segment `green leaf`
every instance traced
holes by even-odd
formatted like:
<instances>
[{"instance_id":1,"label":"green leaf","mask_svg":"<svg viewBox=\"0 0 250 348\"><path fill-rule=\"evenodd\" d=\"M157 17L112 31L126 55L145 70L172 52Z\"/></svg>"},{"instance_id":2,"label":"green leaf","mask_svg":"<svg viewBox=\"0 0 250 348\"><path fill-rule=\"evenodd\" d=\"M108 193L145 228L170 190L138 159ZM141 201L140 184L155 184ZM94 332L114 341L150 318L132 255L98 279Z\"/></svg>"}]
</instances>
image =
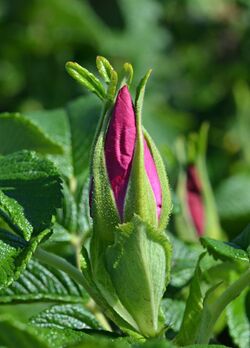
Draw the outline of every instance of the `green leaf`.
<instances>
[{"instance_id":1,"label":"green leaf","mask_svg":"<svg viewBox=\"0 0 250 348\"><path fill-rule=\"evenodd\" d=\"M132 347L126 340L126 339L121 338L113 339L115 338L109 339L99 336L91 336L85 335L81 341L77 344L71 347L74 348L128 348Z\"/></svg>"},{"instance_id":2,"label":"green leaf","mask_svg":"<svg viewBox=\"0 0 250 348\"><path fill-rule=\"evenodd\" d=\"M35 150L41 153L46 153L63 154L63 146L57 142L57 139L46 132L37 124L30 119L24 115L16 113L13 114L9 113L0 114L0 137L1 141L0 146L0 154L7 154L24 149Z\"/></svg>"},{"instance_id":3,"label":"green leaf","mask_svg":"<svg viewBox=\"0 0 250 348\"><path fill-rule=\"evenodd\" d=\"M73 172L71 157L72 156L71 149L71 135L69 122L67 114L65 108L58 108L58 109L27 112L25 115L29 120L42 130L42 132L55 141L59 144L62 149L61 153L56 153L48 152L47 157L55 162L55 163L66 176L71 176ZM40 152L39 149L34 149L38 152ZM24 146L23 149L27 149Z\"/></svg>"},{"instance_id":4,"label":"green leaf","mask_svg":"<svg viewBox=\"0 0 250 348\"><path fill-rule=\"evenodd\" d=\"M57 211L57 222L61 225L68 231L72 233L75 233L77 229L77 208L74 196L64 181L63 183L63 194L62 207L61 209Z\"/></svg>"},{"instance_id":5,"label":"green leaf","mask_svg":"<svg viewBox=\"0 0 250 348\"><path fill-rule=\"evenodd\" d=\"M141 345L132 345L133 348L137 348L141 347L146 348L177 348L177 346L173 344L174 343L165 340L159 339L157 340L148 341ZM227 348L226 346L222 345L213 345L199 344L197 345L193 345L183 346L181 347L190 348Z\"/></svg>"},{"instance_id":6,"label":"green leaf","mask_svg":"<svg viewBox=\"0 0 250 348\"><path fill-rule=\"evenodd\" d=\"M105 99L106 95L105 89L104 88L100 81L91 73L86 69L82 67L78 64L74 62L67 62L66 65L66 69L70 76L74 78L74 79L85 87L90 91L97 95L101 100Z\"/></svg>"},{"instance_id":7,"label":"green leaf","mask_svg":"<svg viewBox=\"0 0 250 348\"><path fill-rule=\"evenodd\" d=\"M228 325L230 334L234 342L238 347L243 348L250 346L250 311L250 293L248 288L242 294L229 304L226 310L228 321Z\"/></svg>"},{"instance_id":8,"label":"green leaf","mask_svg":"<svg viewBox=\"0 0 250 348\"><path fill-rule=\"evenodd\" d=\"M185 345L194 342L200 322L201 318L201 314L203 307L203 297L200 286L200 272L201 272L199 264L198 264L193 278L190 287L190 291L189 296L187 300L183 319L180 330L176 338L176 343L180 345Z\"/></svg>"},{"instance_id":9,"label":"green leaf","mask_svg":"<svg viewBox=\"0 0 250 348\"><path fill-rule=\"evenodd\" d=\"M15 321L11 319L6 316L0 316L0 344L5 347L12 348L20 347L18 348L49 348L50 346L45 343L32 328L22 323Z\"/></svg>"},{"instance_id":10,"label":"green leaf","mask_svg":"<svg viewBox=\"0 0 250 348\"><path fill-rule=\"evenodd\" d=\"M132 347L135 348L176 348L176 344L175 346L172 342L165 340L167 339L152 339L147 341L143 344L133 344Z\"/></svg>"},{"instance_id":11,"label":"green leaf","mask_svg":"<svg viewBox=\"0 0 250 348\"><path fill-rule=\"evenodd\" d=\"M81 342L86 339L88 340L89 335L86 334L80 331L77 331L65 328L64 329L52 328L43 328L34 326L30 326L32 330L42 341L46 343L46 347L53 348L70 348L74 346L75 348L75 344ZM97 340L94 341L97 342Z\"/></svg>"},{"instance_id":12,"label":"green leaf","mask_svg":"<svg viewBox=\"0 0 250 348\"><path fill-rule=\"evenodd\" d=\"M250 224L231 242L234 244L244 250L248 253L249 258L250 260Z\"/></svg>"},{"instance_id":13,"label":"green leaf","mask_svg":"<svg viewBox=\"0 0 250 348\"><path fill-rule=\"evenodd\" d=\"M76 186L77 183L75 177L79 181L86 179L86 175L89 171L90 152L93 139L100 112L100 106L94 96L88 96L86 97L79 98L74 101L67 104L63 109L35 112L28 114L28 117L46 132L56 139L63 147L64 150L62 155L48 155L48 158L54 162L65 176L71 180L71 186Z\"/></svg>"},{"instance_id":14,"label":"green leaf","mask_svg":"<svg viewBox=\"0 0 250 348\"><path fill-rule=\"evenodd\" d=\"M200 239L200 240L202 244L215 259L219 259L223 261L231 260L232 261L236 261L249 262L249 258L248 254L245 250L238 248L240 247L233 243L228 243L221 241L212 239L208 237L204 237Z\"/></svg>"},{"instance_id":15,"label":"green leaf","mask_svg":"<svg viewBox=\"0 0 250 348\"><path fill-rule=\"evenodd\" d=\"M27 242L23 239L7 231L0 230L0 256L1 254L0 263L0 289L8 286L15 280L19 277L26 267L37 247L43 239L51 231L47 230L42 232L38 235Z\"/></svg>"},{"instance_id":16,"label":"green leaf","mask_svg":"<svg viewBox=\"0 0 250 348\"><path fill-rule=\"evenodd\" d=\"M23 348L61 348L72 347L73 344L76 344L86 338L88 340L89 336L82 332L69 329L65 328L64 329L52 328L43 328L25 324L12 319L6 316L0 316L0 345L10 348L14 348L18 347Z\"/></svg>"},{"instance_id":17,"label":"green leaf","mask_svg":"<svg viewBox=\"0 0 250 348\"><path fill-rule=\"evenodd\" d=\"M60 206L61 194L61 181L58 173L54 166L50 161L41 158L32 152L24 151L0 157L0 208L1 216L8 224L12 228L13 232L8 231L4 229L0 229L0 288L9 286L13 281L17 279L26 267L28 262L39 244L50 232L47 228L51 227L51 220L56 208ZM13 233L18 233L20 236Z\"/></svg>"},{"instance_id":18,"label":"green leaf","mask_svg":"<svg viewBox=\"0 0 250 348\"><path fill-rule=\"evenodd\" d=\"M26 241L30 239L33 230L32 226L26 218L25 219L24 211L23 207L18 204L15 200L11 198L6 195L1 191L0 192L0 216L13 230L14 231L21 236L23 236Z\"/></svg>"},{"instance_id":19,"label":"green leaf","mask_svg":"<svg viewBox=\"0 0 250 348\"><path fill-rule=\"evenodd\" d=\"M58 151L52 147L37 144L30 138L29 133L32 132L29 127L26 132L20 131L21 135L17 134L10 135L5 128L2 133L9 136L1 136L0 154L12 153L17 150L27 149L31 149L43 154L47 154L48 158L52 160L59 168L64 175L69 178L78 177L86 178L86 172L88 172L90 151L96 127L100 113L100 106L94 96L80 97L74 101L69 103L63 108L51 110L36 111L30 112L17 118L24 118L26 122L30 124L42 134L45 139L49 138L51 142L55 143L58 148ZM16 114L8 114L8 120L10 129L14 128L16 120ZM36 133L33 137L36 142L41 138ZM0 123L0 135L2 124L2 120ZM16 140L19 144L14 146Z\"/></svg>"},{"instance_id":20,"label":"green leaf","mask_svg":"<svg viewBox=\"0 0 250 348\"><path fill-rule=\"evenodd\" d=\"M229 348L229 347L222 345L210 345L202 344L198 344L196 345L189 345L184 347L187 348Z\"/></svg>"},{"instance_id":21,"label":"green leaf","mask_svg":"<svg viewBox=\"0 0 250 348\"><path fill-rule=\"evenodd\" d=\"M100 105L94 96L88 96L83 98L80 98L66 105L66 115L70 127L71 149L70 151L71 155L71 163L73 175L78 178L82 178L86 179L86 173L89 173L90 154L96 128L99 118L101 111Z\"/></svg>"},{"instance_id":22,"label":"green leaf","mask_svg":"<svg viewBox=\"0 0 250 348\"><path fill-rule=\"evenodd\" d=\"M80 196L78 206L78 215L77 230L82 232L84 235L92 230L92 220L90 216L89 199L89 185L90 187L89 180L88 181L87 179L80 191Z\"/></svg>"},{"instance_id":23,"label":"green leaf","mask_svg":"<svg viewBox=\"0 0 250 348\"><path fill-rule=\"evenodd\" d=\"M94 315L84 308L82 304L78 303L79 304L74 304L56 305L49 308L40 313L31 319L31 324L41 327L52 328L62 328L60 329L69 328L75 330L93 329L97 330L101 328L99 324Z\"/></svg>"},{"instance_id":24,"label":"green leaf","mask_svg":"<svg viewBox=\"0 0 250 348\"><path fill-rule=\"evenodd\" d=\"M196 267L195 273L190 285L190 290L188 298L186 302L186 306L180 330L175 339L175 343L182 346L186 346L187 344L191 344L196 341L197 337L199 333L198 330L201 323L202 313L204 306L205 301L209 294L210 296L218 286L218 284L214 285L209 285L207 290L202 292L201 283L202 277L201 266L200 264L205 254L202 254L200 257Z\"/></svg>"},{"instance_id":25,"label":"green leaf","mask_svg":"<svg viewBox=\"0 0 250 348\"><path fill-rule=\"evenodd\" d=\"M0 189L4 194L1 195L1 200L0 207L5 202L8 206L8 211L3 211L2 217L7 214L6 222L11 221L11 225L18 226L18 229L23 232L24 238L29 239L31 235L31 225L33 229L32 233L35 234L39 233L50 226L52 216L55 212L56 208L60 207L61 201L61 180L57 171L52 162L38 156L34 152L23 151L0 158ZM4 196L5 195L9 197L9 199Z\"/></svg>"},{"instance_id":26,"label":"green leaf","mask_svg":"<svg viewBox=\"0 0 250 348\"><path fill-rule=\"evenodd\" d=\"M58 270L47 267L35 260L30 260L26 268L17 280L8 287L8 288L0 290L0 303L7 303L44 302L73 303L77 303L81 302L84 303L88 300L88 296L84 289L69 278L67 274Z\"/></svg>"},{"instance_id":27,"label":"green leaf","mask_svg":"<svg viewBox=\"0 0 250 348\"><path fill-rule=\"evenodd\" d=\"M216 192L216 198L219 214L222 220L229 223L234 221L239 222L246 224L249 223L250 209L250 190L246 189L250 186L250 175L238 174L227 179L223 181Z\"/></svg>"},{"instance_id":28,"label":"green leaf","mask_svg":"<svg viewBox=\"0 0 250 348\"><path fill-rule=\"evenodd\" d=\"M171 275L170 284L175 287L179 288L185 286L193 276L197 262L198 258L202 251L202 249L195 245L186 244L173 236L174 235L170 235L170 240L173 247L173 254L171 270Z\"/></svg>"},{"instance_id":29,"label":"green leaf","mask_svg":"<svg viewBox=\"0 0 250 348\"><path fill-rule=\"evenodd\" d=\"M164 298L161 303L161 307L165 318L165 325L169 328L170 328L177 333L180 329L181 324L183 317L185 308L185 304L183 301L171 299L169 298Z\"/></svg>"}]
</instances>

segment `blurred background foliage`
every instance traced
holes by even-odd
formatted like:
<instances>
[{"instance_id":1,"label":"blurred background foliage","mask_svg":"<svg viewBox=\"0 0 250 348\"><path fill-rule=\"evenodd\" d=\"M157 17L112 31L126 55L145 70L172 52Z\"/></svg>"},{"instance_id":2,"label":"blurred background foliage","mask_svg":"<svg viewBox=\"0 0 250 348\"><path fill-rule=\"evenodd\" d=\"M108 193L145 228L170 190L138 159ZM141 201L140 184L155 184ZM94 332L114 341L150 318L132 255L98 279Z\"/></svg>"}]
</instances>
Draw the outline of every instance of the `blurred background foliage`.
<instances>
[{"instance_id":1,"label":"blurred background foliage","mask_svg":"<svg viewBox=\"0 0 250 348\"><path fill-rule=\"evenodd\" d=\"M73 81L67 74L64 67L66 61L73 60L95 72L94 62L97 55L106 56L119 71L126 60L134 65L136 83L149 67L153 68L153 74L147 90L145 109L144 122L165 156L172 184L176 182L176 163L173 144L178 135L198 130L203 121L208 121L210 125L208 156L208 164L209 172L216 195L220 215L224 228L232 234L238 233L249 220L250 212L250 70L250 0L108 0L104 1L96 0L0 0L0 111L19 111L26 112L36 110L58 108L86 92Z\"/></svg>"}]
</instances>

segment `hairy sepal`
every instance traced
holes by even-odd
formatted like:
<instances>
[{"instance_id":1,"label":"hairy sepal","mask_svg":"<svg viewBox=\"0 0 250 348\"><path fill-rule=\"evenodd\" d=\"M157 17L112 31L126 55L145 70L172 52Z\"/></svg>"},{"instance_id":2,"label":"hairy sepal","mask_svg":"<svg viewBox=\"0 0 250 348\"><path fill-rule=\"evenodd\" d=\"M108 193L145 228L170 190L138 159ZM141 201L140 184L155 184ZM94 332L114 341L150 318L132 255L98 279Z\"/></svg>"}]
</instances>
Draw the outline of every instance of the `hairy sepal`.
<instances>
[{"instance_id":1,"label":"hairy sepal","mask_svg":"<svg viewBox=\"0 0 250 348\"><path fill-rule=\"evenodd\" d=\"M111 282L110 277L105 267L105 262L104 258L105 252L108 246L114 244L116 228L120 222L119 214L117 209L112 189L110 185L105 163L104 148L104 134L106 133L101 130L95 146L92 169L94 178L93 187L92 216L93 214L93 232L90 247L90 254L92 278L95 285L100 293L102 298L108 303L110 308L113 308L115 312L127 322L134 327L136 326L135 322L127 311L120 302L115 290Z\"/></svg>"},{"instance_id":2,"label":"hairy sepal","mask_svg":"<svg viewBox=\"0 0 250 348\"><path fill-rule=\"evenodd\" d=\"M160 218L158 224L158 229L161 231L165 229L168 222L169 216L171 212L172 207L171 198L170 188L164 164L160 154L152 139L149 135L145 129L143 129L144 137L146 140L150 151L154 160L160 182L160 184L162 192L162 204Z\"/></svg>"},{"instance_id":3,"label":"hairy sepal","mask_svg":"<svg viewBox=\"0 0 250 348\"><path fill-rule=\"evenodd\" d=\"M102 287L100 285L93 275L89 258L87 250L83 246L80 262L81 268L85 281L84 287L88 292L94 300L100 307L106 316L108 317L125 332L132 336L137 336L138 330L134 329L133 325L129 324L130 314L129 316L127 312L120 302L110 281L108 281L109 285L108 289L103 291ZM109 277L109 276L104 268L104 276ZM109 294L107 294L107 290L109 290ZM133 318L132 321L134 323Z\"/></svg>"},{"instance_id":4,"label":"hairy sepal","mask_svg":"<svg viewBox=\"0 0 250 348\"><path fill-rule=\"evenodd\" d=\"M106 250L105 257L108 271L119 298L122 303L135 320L139 328L140 333L145 337L153 337L158 335L162 329L159 319L160 311L160 303L169 279L171 252L171 247L166 235L160 232L141 220L138 216L134 216L131 222L118 226L115 238L115 243Z\"/></svg>"}]
</instances>

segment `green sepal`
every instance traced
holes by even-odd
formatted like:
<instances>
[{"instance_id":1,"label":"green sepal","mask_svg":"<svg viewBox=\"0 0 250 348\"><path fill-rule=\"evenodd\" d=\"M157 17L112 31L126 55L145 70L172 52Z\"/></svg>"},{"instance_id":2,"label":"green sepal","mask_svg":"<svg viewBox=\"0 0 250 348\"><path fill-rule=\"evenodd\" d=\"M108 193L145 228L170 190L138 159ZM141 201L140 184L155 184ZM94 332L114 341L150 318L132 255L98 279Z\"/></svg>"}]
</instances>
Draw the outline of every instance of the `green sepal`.
<instances>
[{"instance_id":1,"label":"green sepal","mask_svg":"<svg viewBox=\"0 0 250 348\"><path fill-rule=\"evenodd\" d=\"M145 129L143 129L144 137L146 139L147 143L155 164L160 183L162 194L162 204L160 218L158 224L158 229L160 230L164 230L168 222L169 216L171 212L172 208L171 195L170 188L164 164L160 154L157 148L152 139Z\"/></svg>"},{"instance_id":2,"label":"green sepal","mask_svg":"<svg viewBox=\"0 0 250 348\"><path fill-rule=\"evenodd\" d=\"M125 63L123 66L123 72L122 70L123 77L121 82L120 87L124 87L122 86L127 85L129 88L131 84L133 79L133 66L129 63Z\"/></svg>"},{"instance_id":3,"label":"green sepal","mask_svg":"<svg viewBox=\"0 0 250 348\"><path fill-rule=\"evenodd\" d=\"M159 326L160 304L169 279L171 252L171 247L166 235L153 228L141 220L138 216L134 216L131 222L118 226L115 238L115 242L112 246L108 247L105 255L107 266L111 279L120 300L137 323L141 334L146 337L150 337L157 336L163 328Z\"/></svg>"},{"instance_id":4,"label":"green sepal","mask_svg":"<svg viewBox=\"0 0 250 348\"><path fill-rule=\"evenodd\" d=\"M112 72L111 70L110 82L107 91L108 106L113 103L116 95L116 89L118 80L118 76L116 71L114 69Z\"/></svg>"},{"instance_id":5,"label":"green sepal","mask_svg":"<svg viewBox=\"0 0 250 348\"><path fill-rule=\"evenodd\" d=\"M105 135L102 129L99 135L98 139L97 139L93 156L92 170L93 178L93 195L92 210L93 222L94 236L96 232L98 235L98 239L102 241L104 250L108 243L113 242L114 238L114 234L115 228L120 221L118 210L117 211L115 200L112 189L110 184L106 167L104 151L104 139Z\"/></svg>"},{"instance_id":6,"label":"green sepal","mask_svg":"<svg viewBox=\"0 0 250 348\"><path fill-rule=\"evenodd\" d=\"M106 97L106 93L104 88L102 84L99 79L98 79L91 73L86 69L82 67L78 64L75 62L67 62L65 67L70 76L72 77L78 82L83 85L90 91L97 95L103 101Z\"/></svg>"},{"instance_id":7,"label":"green sepal","mask_svg":"<svg viewBox=\"0 0 250 348\"><path fill-rule=\"evenodd\" d=\"M106 58L101 56L97 56L96 61L97 68L100 74L108 86L107 92L106 96L108 104L113 103L116 95L116 90L118 79L118 75L111 64L110 63Z\"/></svg>"},{"instance_id":8,"label":"green sepal","mask_svg":"<svg viewBox=\"0 0 250 348\"><path fill-rule=\"evenodd\" d=\"M104 150L104 132L102 129L97 140L94 152L92 171L94 180L92 208L93 224L93 231L90 246L90 258L91 262L92 278L102 296L109 305L112 308L133 327L137 326L133 319L121 303L111 282L110 277L104 265L104 257L106 248L114 243L114 235L116 231L116 227L120 222L120 217L116 205L112 189L110 185L105 163Z\"/></svg>"},{"instance_id":9,"label":"green sepal","mask_svg":"<svg viewBox=\"0 0 250 348\"><path fill-rule=\"evenodd\" d=\"M102 77L104 79L105 83L109 84L112 78L112 73L114 70L113 66L110 63L105 57L101 56L97 56L96 61L96 65L99 73Z\"/></svg>"},{"instance_id":10,"label":"green sepal","mask_svg":"<svg viewBox=\"0 0 250 348\"><path fill-rule=\"evenodd\" d=\"M144 165L144 149L139 150L137 146L136 148L133 161L132 169L130 175L125 201L124 218L124 222L130 221L135 213L142 218L146 222L155 227L158 225L158 220L156 206L155 197L148 178L146 172Z\"/></svg>"},{"instance_id":11,"label":"green sepal","mask_svg":"<svg viewBox=\"0 0 250 348\"><path fill-rule=\"evenodd\" d=\"M108 317L122 329L123 331L128 333L133 336L133 335L137 336L138 329L135 323L132 318L127 311L120 302L110 281L109 276L105 268L102 267L103 272L103 276L107 279L106 283L108 283L108 292L100 286L100 285L93 275L89 258L87 250L83 247L80 262L81 268L85 281L84 287L94 300L102 309L104 313ZM104 260L102 260L102 265L104 266ZM128 321L132 321L132 325L128 322Z\"/></svg>"}]
</instances>

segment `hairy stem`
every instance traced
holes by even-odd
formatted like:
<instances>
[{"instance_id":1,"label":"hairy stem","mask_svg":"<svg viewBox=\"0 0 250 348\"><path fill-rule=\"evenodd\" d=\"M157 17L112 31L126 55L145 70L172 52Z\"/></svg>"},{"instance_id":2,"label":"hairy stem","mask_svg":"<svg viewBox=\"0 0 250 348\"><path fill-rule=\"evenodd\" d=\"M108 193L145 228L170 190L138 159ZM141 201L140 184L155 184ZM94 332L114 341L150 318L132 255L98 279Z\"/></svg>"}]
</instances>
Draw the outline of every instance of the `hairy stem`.
<instances>
[{"instance_id":1,"label":"hairy stem","mask_svg":"<svg viewBox=\"0 0 250 348\"><path fill-rule=\"evenodd\" d=\"M82 274L78 269L63 258L52 253L46 251L40 248L38 248L35 253L34 256L40 261L46 264L62 271L66 273L76 282L84 287L85 287L85 280Z\"/></svg>"},{"instance_id":2,"label":"hairy stem","mask_svg":"<svg viewBox=\"0 0 250 348\"><path fill-rule=\"evenodd\" d=\"M236 298L246 287L250 286L250 269L249 269L241 275L239 279L231 284L219 297L213 304L209 305L205 304L201 320L201 324L198 333L196 343L203 344L208 344L213 332L213 328L217 320L221 314L228 304Z\"/></svg>"},{"instance_id":3,"label":"hairy stem","mask_svg":"<svg viewBox=\"0 0 250 348\"><path fill-rule=\"evenodd\" d=\"M88 285L87 285L84 277L80 270L78 270L78 269L63 258L59 256L52 253L46 251L41 248L38 248L35 253L34 256L40 261L52 267L62 271L64 272L77 283L83 286L86 290L88 289ZM108 331L112 331L110 326L104 315L103 315L101 311L97 310L97 306L89 306L90 311L93 307L94 308L93 313L96 317L102 326L102 327Z\"/></svg>"}]
</instances>

